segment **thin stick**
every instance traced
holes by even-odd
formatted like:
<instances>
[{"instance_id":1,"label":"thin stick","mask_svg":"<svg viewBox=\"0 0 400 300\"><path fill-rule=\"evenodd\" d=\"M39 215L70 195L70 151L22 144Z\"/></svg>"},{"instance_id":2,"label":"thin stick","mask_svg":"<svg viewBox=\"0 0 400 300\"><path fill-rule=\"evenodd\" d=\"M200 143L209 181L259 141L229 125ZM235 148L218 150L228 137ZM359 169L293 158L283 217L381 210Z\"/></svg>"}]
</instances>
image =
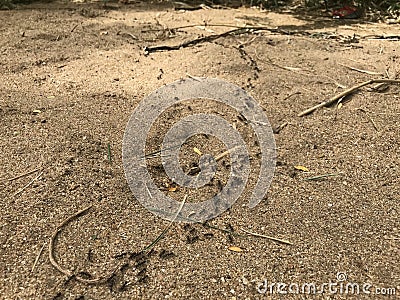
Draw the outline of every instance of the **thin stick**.
<instances>
[{"instance_id":1,"label":"thin stick","mask_svg":"<svg viewBox=\"0 0 400 300\"><path fill-rule=\"evenodd\" d=\"M389 74L388 69L385 69L385 72L388 79L389 77L389 80L391 76ZM396 77L395 75L394 79Z\"/></svg>"},{"instance_id":2,"label":"thin stick","mask_svg":"<svg viewBox=\"0 0 400 300\"><path fill-rule=\"evenodd\" d=\"M92 208L92 204L64 220L56 229L53 234L50 240L48 251L49 259L51 264L60 272L69 277L73 276L77 281L88 284L96 284L100 283L105 282L117 271L120 266L120 264L105 276L92 279L85 279L78 275L74 275L71 271L64 269L59 265L55 259L54 254L54 247L55 241L61 229L73 220L86 213L90 209Z\"/></svg>"},{"instance_id":3,"label":"thin stick","mask_svg":"<svg viewBox=\"0 0 400 300\"><path fill-rule=\"evenodd\" d=\"M192 79L199 82L201 81L196 77L193 76L188 73L186 73L187 76Z\"/></svg>"},{"instance_id":4,"label":"thin stick","mask_svg":"<svg viewBox=\"0 0 400 300\"><path fill-rule=\"evenodd\" d=\"M139 38L134 35L128 32L118 32L117 35L122 35L120 36L125 35L126 35L130 37L134 40L139 40L137 39Z\"/></svg>"},{"instance_id":5,"label":"thin stick","mask_svg":"<svg viewBox=\"0 0 400 300\"><path fill-rule=\"evenodd\" d=\"M76 23L70 31L71 33L74 32L77 27L83 23L78 24L80 23L77 24Z\"/></svg>"},{"instance_id":6,"label":"thin stick","mask_svg":"<svg viewBox=\"0 0 400 300\"><path fill-rule=\"evenodd\" d=\"M361 73L365 73L371 75L382 75L384 74L376 72L360 69L353 67L349 66L339 63L338 64L342 66L350 69Z\"/></svg>"},{"instance_id":7,"label":"thin stick","mask_svg":"<svg viewBox=\"0 0 400 300\"><path fill-rule=\"evenodd\" d=\"M221 228L211 225L207 224L209 223L197 221L189 217L182 217L180 218L188 222L192 222L203 226L208 228L213 229L226 233L236 236L244 236L244 235L234 232L233 231ZM150 209L150 211L157 213L165 213L164 211L157 209Z\"/></svg>"},{"instance_id":8,"label":"thin stick","mask_svg":"<svg viewBox=\"0 0 400 300\"><path fill-rule=\"evenodd\" d=\"M230 154L231 152L232 151L236 149L238 147L234 147L234 148L228 150L223 152L224 153L218 154L220 155L215 156L215 160L218 161L222 159L224 157Z\"/></svg>"},{"instance_id":9,"label":"thin stick","mask_svg":"<svg viewBox=\"0 0 400 300\"><path fill-rule=\"evenodd\" d=\"M61 229L67 224L74 219L77 218L85 213L91 208L92 208L92 205L89 206L79 211L73 215L64 220L56 229L53 234L50 240L49 247L49 259L51 264L58 270L62 273L68 276L72 276L72 272L69 271L62 268L57 262L54 257L54 244L57 237Z\"/></svg>"},{"instance_id":10,"label":"thin stick","mask_svg":"<svg viewBox=\"0 0 400 300\"><path fill-rule=\"evenodd\" d=\"M251 232L246 230L242 228L241 229L241 230L251 235L258 237L260 237L275 241L281 243L291 245L293 245L294 244L288 241L273 237L260 234Z\"/></svg>"},{"instance_id":11,"label":"thin stick","mask_svg":"<svg viewBox=\"0 0 400 300\"><path fill-rule=\"evenodd\" d=\"M293 96L301 94L301 92L299 91L297 91L295 92L291 94L290 94L283 99L283 101L284 101L292 97Z\"/></svg>"},{"instance_id":12,"label":"thin stick","mask_svg":"<svg viewBox=\"0 0 400 300\"><path fill-rule=\"evenodd\" d=\"M50 240L49 247L49 259L51 264L60 272L69 277L73 276L77 281L88 284L96 284L106 282L110 278L111 278L124 262L120 262L116 267L105 276L92 279L85 279L78 275L74 275L71 271L64 269L59 265L55 259L54 254L54 247L55 241L61 229L74 219L75 219L84 214L92 207L92 204L64 220L56 229L52 236ZM162 238L167 232L175 221L182 209L187 199L187 195L186 194L174 218L158 237L148 246L142 251L146 253L150 251Z\"/></svg>"},{"instance_id":13,"label":"thin stick","mask_svg":"<svg viewBox=\"0 0 400 300\"><path fill-rule=\"evenodd\" d=\"M353 93L362 87L370 84L377 83L385 83L400 84L400 80L382 79L373 79L361 83L352 87L333 97L325 101L306 110L298 114L298 118L309 114L322 107L324 107L328 106L332 104L338 100Z\"/></svg>"},{"instance_id":14,"label":"thin stick","mask_svg":"<svg viewBox=\"0 0 400 300\"><path fill-rule=\"evenodd\" d=\"M41 175L42 175L44 171L41 171L39 175L38 175L33 179L26 185L22 188L16 192L14 193L14 197L15 196L21 193L32 184L38 179L39 179Z\"/></svg>"},{"instance_id":15,"label":"thin stick","mask_svg":"<svg viewBox=\"0 0 400 300\"><path fill-rule=\"evenodd\" d=\"M177 27L161 29L151 29L141 31L143 32L147 32L164 30L175 31L181 29L201 27L222 27L241 28L247 28L244 26L240 26L229 24L192 24L190 25L186 25Z\"/></svg>"},{"instance_id":16,"label":"thin stick","mask_svg":"<svg viewBox=\"0 0 400 300\"><path fill-rule=\"evenodd\" d=\"M44 242L39 252L38 253L33 265L31 271L32 274L39 260L45 246L46 242Z\"/></svg>"},{"instance_id":17,"label":"thin stick","mask_svg":"<svg viewBox=\"0 0 400 300\"><path fill-rule=\"evenodd\" d=\"M7 180L10 182L23 177L27 176L40 170L40 169L37 168L33 170L27 172L14 177Z\"/></svg>"},{"instance_id":18,"label":"thin stick","mask_svg":"<svg viewBox=\"0 0 400 300\"><path fill-rule=\"evenodd\" d=\"M230 35L243 33L249 30L245 28L239 28L241 29L236 29L230 30L221 34L215 34L203 37L198 38L184 42L183 43L171 46L166 45L162 45L145 47L144 52L147 56L147 54L159 51L166 51L179 50L179 49L188 47L192 46L205 42L210 42L222 37L225 37Z\"/></svg>"},{"instance_id":19,"label":"thin stick","mask_svg":"<svg viewBox=\"0 0 400 300\"><path fill-rule=\"evenodd\" d=\"M294 68L283 66L280 65L274 62L268 56L267 58L268 62L273 66L274 66L281 69L292 72L296 74L301 75L312 77L319 77L317 78L323 77L328 79L333 82L332 83L341 88L345 88L347 87L337 82L329 76L321 74L316 75L297 71L296 69L301 70L300 68ZM257 57L259 60L263 60L261 58Z\"/></svg>"},{"instance_id":20,"label":"thin stick","mask_svg":"<svg viewBox=\"0 0 400 300\"><path fill-rule=\"evenodd\" d=\"M279 134L281 130L289 124L288 122L285 122L280 125L274 128L273 129L273 133L275 134Z\"/></svg>"},{"instance_id":21,"label":"thin stick","mask_svg":"<svg viewBox=\"0 0 400 300\"><path fill-rule=\"evenodd\" d=\"M385 87L386 90L387 84L385 83L380 83L376 85L371 87L372 90L377 92L381 92L380 88L381 89L383 87Z\"/></svg>"}]
</instances>

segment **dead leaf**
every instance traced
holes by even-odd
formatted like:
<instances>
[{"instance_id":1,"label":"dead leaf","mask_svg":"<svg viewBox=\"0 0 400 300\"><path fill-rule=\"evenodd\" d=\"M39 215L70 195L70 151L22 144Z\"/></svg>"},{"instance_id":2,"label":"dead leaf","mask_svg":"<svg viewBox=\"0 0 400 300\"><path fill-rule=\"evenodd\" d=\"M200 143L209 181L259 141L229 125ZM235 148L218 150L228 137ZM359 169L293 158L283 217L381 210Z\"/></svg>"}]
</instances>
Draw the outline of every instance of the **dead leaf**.
<instances>
[{"instance_id":1,"label":"dead leaf","mask_svg":"<svg viewBox=\"0 0 400 300\"><path fill-rule=\"evenodd\" d=\"M299 170L306 172L309 172L309 169L307 167L299 165L293 167L296 169Z\"/></svg>"},{"instance_id":2,"label":"dead leaf","mask_svg":"<svg viewBox=\"0 0 400 300\"><path fill-rule=\"evenodd\" d=\"M230 246L228 249L235 252L243 252L244 250L236 246Z\"/></svg>"},{"instance_id":3,"label":"dead leaf","mask_svg":"<svg viewBox=\"0 0 400 300\"><path fill-rule=\"evenodd\" d=\"M174 192L177 191L178 187L172 187L172 186L168 188L169 193L170 192Z\"/></svg>"}]
</instances>

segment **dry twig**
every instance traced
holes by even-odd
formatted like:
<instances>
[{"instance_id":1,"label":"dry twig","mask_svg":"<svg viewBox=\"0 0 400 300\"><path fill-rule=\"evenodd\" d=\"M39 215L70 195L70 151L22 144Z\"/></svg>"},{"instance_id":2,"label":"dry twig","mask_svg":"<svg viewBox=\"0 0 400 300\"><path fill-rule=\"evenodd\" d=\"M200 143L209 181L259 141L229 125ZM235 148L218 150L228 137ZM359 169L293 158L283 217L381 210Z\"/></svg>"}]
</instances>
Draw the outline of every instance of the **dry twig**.
<instances>
[{"instance_id":1,"label":"dry twig","mask_svg":"<svg viewBox=\"0 0 400 300\"><path fill-rule=\"evenodd\" d=\"M301 117L309 114L322 107L325 107L331 105L335 102L342 98L347 96L355 92L362 87L363 87L370 84L377 83L399 84L400 84L400 80L384 79L373 79L361 83L352 87L333 97L325 101L306 110L298 114L299 117Z\"/></svg>"},{"instance_id":2,"label":"dry twig","mask_svg":"<svg viewBox=\"0 0 400 300\"><path fill-rule=\"evenodd\" d=\"M54 247L55 241L61 229L73 220L86 213L90 209L92 208L92 204L64 220L56 229L52 236L50 240L49 247L48 252L49 250L49 259L51 264L60 272L69 277L74 277L77 281L88 284L96 284L105 282L117 271L120 266L120 264L105 276L92 279L83 278L79 275L76 275L72 272L63 268L59 265L55 259L54 254Z\"/></svg>"},{"instance_id":3,"label":"dry twig","mask_svg":"<svg viewBox=\"0 0 400 300\"><path fill-rule=\"evenodd\" d=\"M92 208L92 204L64 220L56 229L52 236L50 240L49 247L49 259L51 264L60 272L69 277L72 277L78 281L83 283L90 284L97 284L107 282L124 263L124 261L122 261L111 271L106 275L102 277L98 277L93 279L87 279L82 277L78 274L73 274L73 272L65 269L60 266L57 262L54 256L54 247L55 241L59 233L63 227L73 220L86 213L90 209ZM148 253L163 237L168 231L180 213L187 199L187 195L186 194L176 214L169 224L155 240L149 245L140 252L142 253Z\"/></svg>"},{"instance_id":4,"label":"dry twig","mask_svg":"<svg viewBox=\"0 0 400 300\"><path fill-rule=\"evenodd\" d=\"M383 75L382 73L376 72L360 69L353 67L345 65L344 64L338 63L338 64L342 66L358 72L367 74L372 75Z\"/></svg>"},{"instance_id":5,"label":"dry twig","mask_svg":"<svg viewBox=\"0 0 400 300\"><path fill-rule=\"evenodd\" d=\"M193 46L205 42L210 42L220 38L225 37L232 35L237 35L257 31L267 31L279 33L292 34L282 29L275 28L271 28L259 26L260 27L255 27L237 27L234 29L224 32L220 34L215 34L190 40L179 44L170 46L166 45L162 45L145 47L144 51L146 55L154 52L163 51L168 51L177 50L188 47Z\"/></svg>"}]
</instances>

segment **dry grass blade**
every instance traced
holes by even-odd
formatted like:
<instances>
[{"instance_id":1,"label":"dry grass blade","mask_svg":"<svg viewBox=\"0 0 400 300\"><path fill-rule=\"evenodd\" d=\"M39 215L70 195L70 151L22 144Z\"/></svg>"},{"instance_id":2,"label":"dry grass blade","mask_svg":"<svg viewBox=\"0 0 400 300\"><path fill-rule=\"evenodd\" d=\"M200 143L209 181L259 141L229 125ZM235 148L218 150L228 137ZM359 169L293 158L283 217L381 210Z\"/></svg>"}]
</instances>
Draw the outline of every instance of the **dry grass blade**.
<instances>
[{"instance_id":1,"label":"dry grass blade","mask_svg":"<svg viewBox=\"0 0 400 300\"><path fill-rule=\"evenodd\" d=\"M356 110L364 112L367 117L372 124L373 126L376 131L379 131L377 124L375 122L365 109L361 108L357 108Z\"/></svg>"},{"instance_id":2,"label":"dry grass blade","mask_svg":"<svg viewBox=\"0 0 400 300\"><path fill-rule=\"evenodd\" d=\"M183 200L176 214L173 219L172 219L168 225L155 240L151 243L144 249L141 251L144 253L148 253L163 237L169 230L174 222L175 222L181 211L187 199L188 195L185 195Z\"/></svg>"},{"instance_id":3,"label":"dry grass blade","mask_svg":"<svg viewBox=\"0 0 400 300\"><path fill-rule=\"evenodd\" d=\"M289 241L273 237L256 233L251 232L246 230L242 228L241 229L242 231L248 234L253 236L265 238L273 241L285 244L292 245L294 244L290 242Z\"/></svg>"},{"instance_id":4,"label":"dry grass blade","mask_svg":"<svg viewBox=\"0 0 400 300\"><path fill-rule=\"evenodd\" d=\"M19 175L12 178L8 179L9 182L16 180L23 177L27 176L36 172L40 170L39 169L36 169L29 171Z\"/></svg>"},{"instance_id":5,"label":"dry grass blade","mask_svg":"<svg viewBox=\"0 0 400 300\"><path fill-rule=\"evenodd\" d=\"M33 265L31 271L32 274L39 260L44 248L46 243L44 242L41 248L38 253Z\"/></svg>"},{"instance_id":6,"label":"dry grass blade","mask_svg":"<svg viewBox=\"0 0 400 300\"><path fill-rule=\"evenodd\" d=\"M18 191L14 193L14 197L15 196L21 193L27 188L31 185L38 179L39 179L41 175L42 175L44 171L41 171L39 174L26 185L22 188L18 190Z\"/></svg>"}]
</instances>

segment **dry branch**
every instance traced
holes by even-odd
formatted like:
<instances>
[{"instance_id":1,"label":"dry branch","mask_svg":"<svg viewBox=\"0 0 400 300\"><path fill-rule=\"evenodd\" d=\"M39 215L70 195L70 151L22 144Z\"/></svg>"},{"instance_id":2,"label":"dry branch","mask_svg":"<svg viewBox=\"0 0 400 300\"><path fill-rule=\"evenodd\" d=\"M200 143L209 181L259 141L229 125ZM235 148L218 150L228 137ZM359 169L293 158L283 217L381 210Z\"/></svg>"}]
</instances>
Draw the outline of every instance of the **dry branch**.
<instances>
[{"instance_id":1,"label":"dry branch","mask_svg":"<svg viewBox=\"0 0 400 300\"><path fill-rule=\"evenodd\" d=\"M166 45L162 45L145 47L144 51L146 55L154 52L163 51L171 51L196 45L205 42L211 42L222 37L233 35L237 35L250 32L257 31L267 31L285 34L292 34L289 32L281 29L275 28L264 27L260 26L261 27L238 27L234 29L224 32L220 34L215 34L190 40L179 44L170 46Z\"/></svg>"}]
</instances>

